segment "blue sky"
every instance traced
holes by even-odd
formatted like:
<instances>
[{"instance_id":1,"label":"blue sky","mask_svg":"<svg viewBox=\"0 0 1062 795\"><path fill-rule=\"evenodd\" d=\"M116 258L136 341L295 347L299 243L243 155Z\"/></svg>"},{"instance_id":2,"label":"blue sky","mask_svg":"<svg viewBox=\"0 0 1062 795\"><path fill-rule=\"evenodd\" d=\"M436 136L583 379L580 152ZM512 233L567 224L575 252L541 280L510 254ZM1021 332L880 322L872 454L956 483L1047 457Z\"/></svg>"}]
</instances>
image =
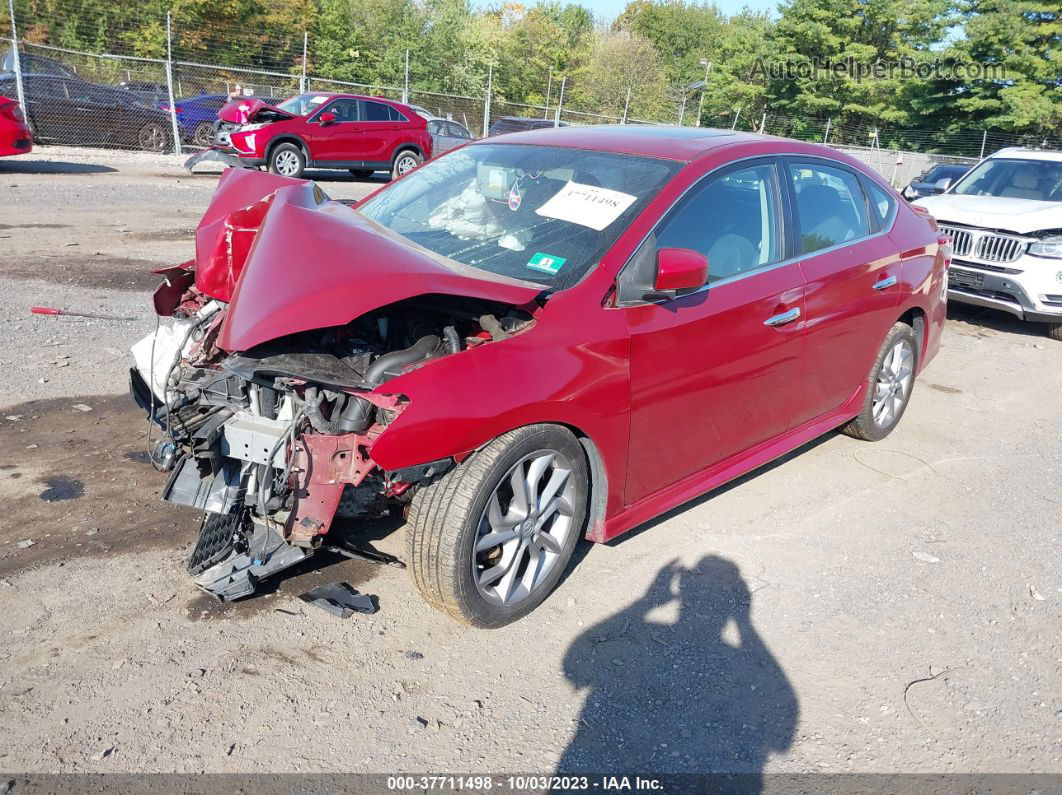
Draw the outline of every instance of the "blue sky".
<instances>
[{"instance_id":1,"label":"blue sky","mask_svg":"<svg viewBox=\"0 0 1062 795\"><path fill-rule=\"evenodd\" d=\"M778 0L716 0L716 4L724 14L731 15L738 13L746 6L755 11L769 11L774 15L776 11ZM620 14L627 4L628 0L575 0L588 8L597 15L605 18L614 19Z\"/></svg>"}]
</instances>

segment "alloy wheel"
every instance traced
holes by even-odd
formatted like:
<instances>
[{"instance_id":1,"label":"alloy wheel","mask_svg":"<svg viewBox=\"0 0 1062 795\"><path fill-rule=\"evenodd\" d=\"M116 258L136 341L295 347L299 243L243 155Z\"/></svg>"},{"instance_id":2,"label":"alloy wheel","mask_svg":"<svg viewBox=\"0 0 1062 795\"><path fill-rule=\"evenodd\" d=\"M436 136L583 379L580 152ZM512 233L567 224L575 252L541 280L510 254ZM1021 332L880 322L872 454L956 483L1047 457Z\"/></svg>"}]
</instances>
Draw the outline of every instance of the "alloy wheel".
<instances>
[{"instance_id":1,"label":"alloy wheel","mask_svg":"<svg viewBox=\"0 0 1062 795\"><path fill-rule=\"evenodd\" d=\"M160 125L154 124L149 124L142 128L139 135L139 143L142 150L154 152L160 152L165 148L166 142L166 134Z\"/></svg>"},{"instance_id":2,"label":"alloy wheel","mask_svg":"<svg viewBox=\"0 0 1062 795\"><path fill-rule=\"evenodd\" d=\"M284 176L293 176L298 173L299 167L299 159L295 152L289 150L285 150L277 154L274 159L274 166L277 172Z\"/></svg>"},{"instance_id":3,"label":"alloy wheel","mask_svg":"<svg viewBox=\"0 0 1062 795\"><path fill-rule=\"evenodd\" d=\"M887 427L893 423L902 411L910 392L913 377L914 355L913 347L908 339L900 339L885 355L876 380L872 406L872 415L875 423L881 427Z\"/></svg>"},{"instance_id":4,"label":"alloy wheel","mask_svg":"<svg viewBox=\"0 0 1062 795\"><path fill-rule=\"evenodd\" d=\"M554 450L539 450L523 458L503 476L489 498L479 523L479 532L472 551L472 575L478 591L487 601L507 607L526 600L549 578L574 527L575 502L577 490L571 464L565 456Z\"/></svg>"},{"instance_id":5,"label":"alloy wheel","mask_svg":"<svg viewBox=\"0 0 1062 795\"><path fill-rule=\"evenodd\" d=\"M415 156L407 154L402 156L397 163L397 171L400 176L405 174L417 167L418 161Z\"/></svg>"}]
</instances>

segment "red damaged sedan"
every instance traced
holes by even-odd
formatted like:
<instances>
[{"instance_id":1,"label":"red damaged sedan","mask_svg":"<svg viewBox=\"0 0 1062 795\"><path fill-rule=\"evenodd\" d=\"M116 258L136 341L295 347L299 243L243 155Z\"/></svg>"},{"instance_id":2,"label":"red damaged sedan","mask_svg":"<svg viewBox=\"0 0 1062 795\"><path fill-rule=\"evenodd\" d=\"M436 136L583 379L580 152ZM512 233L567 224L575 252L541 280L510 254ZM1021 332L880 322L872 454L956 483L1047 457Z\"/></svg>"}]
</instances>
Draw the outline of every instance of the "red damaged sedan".
<instances>
[{"instance_id":1,"label":"red damaged sedan","mask_svg":"<svg viewBox=\"0 0 1062 795\"><path fill-rule=\"evenodd\" d=\"M32 132L26 122L24 114L18 102L0 95L0 156L23 154L32 151Z\"/></svg>"},{"instance_id":2,"label":"red damaged sedan","mask_svg":"<svg viewBox=\"0 0 1062 795\"><path fill-rule=\"evenodd\" d=\"M330 200L313 184L247 171L227 170L196 234L196 260L168 270L154 300L157 312L173 320L135 346L131 391L159 427L152 458L169 476L163 498L207 513L189 568L198 586L224 600L249 596L259 581L324 548L352 553L363 518L405 516L406 565L425 600L459 620L480 627L500 627L528 613L554 589L581 536L601 543L836 428L863 440L881 440L896 427L909 403L916 375L937 352L942 331L950 249L933 222L856 160L819 145L721 131L624 127L558 128L487 139L456 150L382 188L355 208Z\"/></svg>"}]
</instances>

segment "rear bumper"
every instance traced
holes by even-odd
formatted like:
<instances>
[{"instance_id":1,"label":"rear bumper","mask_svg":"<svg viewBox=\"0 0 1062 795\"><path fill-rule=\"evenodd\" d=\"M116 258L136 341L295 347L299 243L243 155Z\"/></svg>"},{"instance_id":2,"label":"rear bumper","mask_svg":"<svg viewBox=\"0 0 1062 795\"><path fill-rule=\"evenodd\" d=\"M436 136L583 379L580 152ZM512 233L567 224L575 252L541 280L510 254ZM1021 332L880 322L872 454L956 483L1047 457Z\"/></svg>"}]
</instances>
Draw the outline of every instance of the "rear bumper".
<instances>
[{"instance_id":1,"label":"rear bumper","mask_svg":"<svg viewBox=\"0 0 1062 795\"><path fill-rule=\"evenodd\" d=\"M32 134L28 128L12 131L8 130L0 131L0 156L8 156L29 153L32 149Z\"/></svg>"}]
</instances>

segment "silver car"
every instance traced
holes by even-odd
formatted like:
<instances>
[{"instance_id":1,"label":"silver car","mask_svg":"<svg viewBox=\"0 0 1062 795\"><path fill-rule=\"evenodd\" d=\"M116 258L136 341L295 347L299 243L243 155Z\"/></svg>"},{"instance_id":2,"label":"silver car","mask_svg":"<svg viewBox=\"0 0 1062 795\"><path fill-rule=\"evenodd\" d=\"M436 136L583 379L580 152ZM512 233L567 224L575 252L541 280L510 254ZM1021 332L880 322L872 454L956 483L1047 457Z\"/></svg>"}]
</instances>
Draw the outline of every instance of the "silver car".
<instances>
[{"instance_id":1,"label":"silver car","mask_svg":"<svg viewBox=\"0 0 1062 795\"><path fill-rule=\"evenodd\" d=\"M465 126L455 121L439 118L429 119L427 127L433 141L433 151L436 156L469 142L475 137Z\"/></svg>"}]
</instances>

